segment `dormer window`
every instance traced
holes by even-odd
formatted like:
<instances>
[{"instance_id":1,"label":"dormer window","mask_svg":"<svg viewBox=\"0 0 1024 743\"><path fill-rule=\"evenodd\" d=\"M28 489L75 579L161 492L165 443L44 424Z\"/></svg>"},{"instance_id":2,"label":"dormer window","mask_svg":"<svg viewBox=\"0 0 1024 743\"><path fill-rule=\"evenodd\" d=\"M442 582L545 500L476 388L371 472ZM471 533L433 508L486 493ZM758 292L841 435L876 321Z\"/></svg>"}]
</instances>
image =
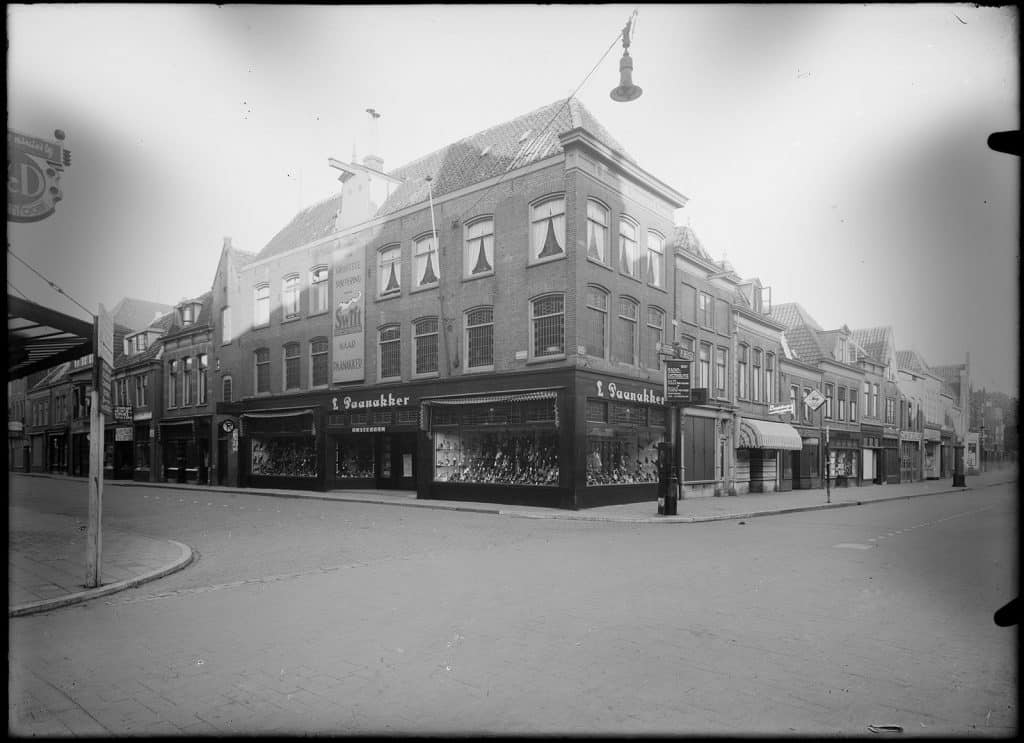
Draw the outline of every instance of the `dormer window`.
<instances>
[{"instance_id":1,"label":"dormer window","mask_svg":"<svg viewBox=\"0 0 1024 743\"><path fill-rule=\"evenodd\" d=\"M180 306L179 310L182 326L190 326L196 322L199 312L199 304L194 302L189 302Z\"/></svg>"}]
</instances>

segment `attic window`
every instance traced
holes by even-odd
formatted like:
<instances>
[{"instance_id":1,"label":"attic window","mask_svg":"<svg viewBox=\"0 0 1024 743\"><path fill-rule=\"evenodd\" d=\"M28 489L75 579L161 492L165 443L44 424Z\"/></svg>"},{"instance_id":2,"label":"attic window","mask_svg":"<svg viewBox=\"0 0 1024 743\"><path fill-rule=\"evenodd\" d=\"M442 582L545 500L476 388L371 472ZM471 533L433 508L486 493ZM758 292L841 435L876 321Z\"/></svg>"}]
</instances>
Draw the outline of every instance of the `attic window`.
<instances>
[{"instance_id":1,"label":"attic window","mask_svg":"<svg viewBox=\"0 0 1024 743\"><path fill-rule=\"evenodd\" d=\"M187 303L180 306L181 321L183 326L188 326L195 323L199 307L198 303Z\"/></svg>"}]
</instances>

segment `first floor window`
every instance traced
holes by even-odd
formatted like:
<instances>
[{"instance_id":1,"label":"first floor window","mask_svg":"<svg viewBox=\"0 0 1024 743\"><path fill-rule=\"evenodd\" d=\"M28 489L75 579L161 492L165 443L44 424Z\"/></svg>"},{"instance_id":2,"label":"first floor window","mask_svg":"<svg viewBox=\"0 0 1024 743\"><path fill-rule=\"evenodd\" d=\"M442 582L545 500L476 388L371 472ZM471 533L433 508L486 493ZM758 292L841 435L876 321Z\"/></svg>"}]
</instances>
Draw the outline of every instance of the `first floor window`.
<instances>
[{"instance_id":1,"label":"first floor window","mask_svg":"<svg viewBox=\"0 0 1024 743\"><path fill-rule=\"evenodd\" d=\"M620 298L618 302L618 314L617 329L612 338L613 360L636 366L637 361L637 322L638 306L636 302L625 298Z\"/></svg>"},{"instance_id":2,"label":"first floor window","mask_svg":"<svg viewBox=\"0 0 1024 743\"><path fill-rule=\"evenodd\" d=\"M857 398L855 389L849 389L850 405L850 421L854 423L857 419Z\"/></svg>"},{"instance_id":3,"label":"first floor window","mask_svg":"<svg viewBox=\"0 0 1024 743\"><path fill-rule=\"evenodd\" d=\"M871 413L873 417L877 418L879 414L878 411L879 384L873 384L872 396Z\"/></svg>"},{"instance_id":4,"label":"first floor window","mask_svg":"<svg viewBox=\"0 0 1024 743\"><path fill-rule=\"evenodd\" d=\"M494 221L490 218L476 220L467 226L463 254L464 274L467 278L491 274L494 270L493 248L494 238Z\"/></svg>"},{"instance_id":5,"label":"first floor window","mask_svg":"<svg viewBox=\"0 0 1024 743\"><path fill-rule=\"evenodd\" d=\"M380 362L380 375L381 379L400 377L400 325L391 325L380 329L379 334Z\"/></svg>"},{"instance_id":6,"label":"first floor window","mask_svg":"<svg viewBox=\"0 0 1024 743\"><path fill-rule=\"evenodd\" d=\"M195 403L195 390L196 392L194 360L192 357L186 357L183 362L183 373L184 377L183 390L183 405L191 405Z\"/></svg>"},{"instance_id":7,"label":"first floor window","mask_svg":"<svg viewBox=\"0 0 1024 743\"><path fill-rule=\"evenodd\" d=\"M299 276L296 274L284 278L282 284L282 306L284 318L298 317L299 313L300 281Z\"/></svg>"},{"instance_id":8,"label":"first floor window","mask_svg":"<svg viewBox=\"0 0 1024 743\"><path fill-rule=\"evenodd\" d=\"M738 347L737 370L737 397L745 400L748 396L748 347L743 344Z\"/></svg>"},{"instance_id":9,"label":"first floor window","mask_svg":"<svg viewBox=\"0 0 1024 743\"><path fill-rule=\"evenodd\" d=\"M711 345L707 343L700 343L698 362L699 378L698 387L708 389L711 385Z\"/></svg>"},{"instance_id":10,"label":"first floor window","mask_svg":"<svg viewBox=\"0 0 1024 743\"><path fill-rule=\"evenodd\" d=\"M751 376L751 384L752 400L756 402L760 402L762 398L762 350L758 349L753 349L752 353Z\"/></svg>"},{"instance_id":11,"label":"first floor window","mask_svg":"<svg viewBox=\"0 0 1024 743\"><path fill-rule=\"evenodd\" d=\"M715 361L715 396L724 396L727 388L727 349L719 347L717 347Z\"/></svg>"},{"instance_id":12,"label":"first floor window","mask_svg":"<svg viewBox=\"0 0 1024 743\"><path fill-rule=\"evenodd\" d=\"M660 358L658 350L665 340L665 313L660 309L653 307L648 307L647 314L647 332L646 355L648 368L660 369Z\"/></svg>"},{"instance_id":13,"label":"first floor window","mask_svg":"<svg viewBox=\"0 0 1024 743\"><path fill-rule=\"evenodd\" d=\"M417 287L422 287L436 285L440 279L438 274L440 267L437 258L437 243L435 235L431 234L420 238L414 242L414 275Z\"/></svg>"},{"instance_id":14,"label":"first floor window","mask_svg":"<svg viewBox=\"0 0 1024 743\"><path fill-rule=\"evenodd\" d=\"M418 320L414 324L414 338L415 374L437 373L438 369L438 320L435 316Z\"/></svg>"},{"instance_id":15,"label":"first floor window","mask_svg":"<svg viewBox=\"0 0 1024 743\"><path fill-rule=\"evenodd\" d=\"M798 419L798 403L799 391L797 386L790 386L790 402L791 412L795 420Z\"/></svg>"},{"instance_id":16,"label":"first floor window","mask_svg":"<svg viewBox=\"0 0 1024 743\"><path fill-rule=\"evenodd\" d=\"M254 326L260 326L269 324L270 294L269 284L264 283L254 288Z\"/></svg>"},{"instance_id":17,"label":"first floor window","mask_svg":"<svg viewBox=\"0 0 1024 743\"><path fill-rule=\"evenodd\" d=\"M533 357L540 357L564 354L564 297L559 294L542 296L533 300L530 305L532 342Z\"/></svg>"},{"instance_id":18,"label":"first floor window","mask_svg":"<svg viewBox=\"0 0 1024 743\"><path fill-rule=\"evenodd\" d=\"M259 349L254 353L255 367L255 384L257 393L266 392L270 392L270 354L269 349Z\"/></svg>"},{"instance_id":19,"label":"first floor window","mask_svg":"<svg viewBox=\"0 0 1024 743\"><path fill-rule=\"evenodd\" d=\"M531 206L530 259L531 263L560 257L564 255L565 236L565 201L564 196L553 197Z\"/></svg>"},{"instance_id":20,"label":"first floor window","mask_svg":"<svg viewBox=\"0 0 1024 743\"><path fill-rule=\"evenodd\" d=\"M396 245L381 249L379 253L378 270L379 282L378 291L381 296L397 293L401 291L400 260L400 246Z\"/></svg>"},{"instance_id":21,"label":"first floor window","mask_svg":"<svg viewBox=\"0 0 1024 743\"><path fill-rule=\"evenodd\" d=\"M765 401L769 403L775 401L774 388L775 383L774 368L774 354L766 353L765 374Z\"/></svg>"},{"instance_id":22,"label":"first floor window","mask_svg":"<svg viewBox=\"0 0 1024 743\"><path fill-rule=\"evenodd\" d=\"M603 264L608 264L607 252L608 238L609 210L601 204L593 200L587 200L587 257Z\"/></svg>"},{"instance_id":23,"label":"first floor window","mask_svg":"<svg viewBox=\"0 0 1024 743\"><path fill-rule=\"evenodd\" d=\"M225 376L222 381L222 400L225 402L232 402L232 380L231 376Z\"/></svg>"},{"instance_id":24,"label":"first floor window","mask_svg":"<svg viewBox=\"0 0 1024 743\"><path fill-rule=\"evenodd\" d=\"M312 386L322 386L328 384L328 341L322 337L311 341L310 346L312 382Z\"/></svg>"},{"instance_id":25,"label":"first floor window","mask_svg":"<svg viewBox=\"0 0 1024 743\"><path fill-rule=\"evenodd\" d=\"M810 388L803 388L803 420L808 423L811 419L811 412L810 406L806 403L807 398L810 393Z\"/></svg>"},{"instance_id":26,"label":"first floor window","mask_svg":"<svg viewBox=\"0 0 1024 743\"><path fill-rule=\"evenodd\" d=\"M472 310L466 314L466 348L467 368L472 369L493 367L493 307L483 307Z\"/></svg>"},{"instance_id":27,"label":"first floor window","mask_svg":"<svg viewBox=\"0 0 1024 743\"><path fill-rule=\"evenodd\" d=\"M208 355L204 353L198 356L198 404L204 404L207 402L208 374Z\"/></svg>"},{"instance_id":28,"label":"first floor window","mask_svg":"<svg viewBox=\"0 0 1024 743\"><path fill-rule=\"evenodd\" d=\"M647 232L647 239L648 244L647 265L648 273L647 280L652 286L659 287L663 287L664 261L664 240L661 235L653 232Z\"/></svg>"},{"instance_id":29,"label":"first floor window","mask_svg":"<svg viewBox=\"0 0 1024 743\"><path fill-rule=\"evenodd\" d=\"M587 355L602 358L607 358L607 330L609 297L607 292L597 287L591 286L587 288L586 301L586 313L584 323L584 342Z\"/></svg>"},{"instance_id":30,"label":"first floor window","mask_svg":"<svg viewBox=\"0 0 1024 743\"><path fill-rule=\"evenodd\" d=\"M833 418L833 408L834 386L831 384L825 384L825 417L830 419Z\"/></svg>"},{"instance_id":31,"label":"first floor window","mask_svg":"<svg viewBox=\"0 0 1024 743\"><path fill-rule=\"evenodd\" d=\"M178 381L178 360L171 360L168 364L168 384L167 407L172 408L177 406L179 382Z\"/></svg>"},{"instance_id":32,"label":"first floor window","mask_svg":"<svg viewBox=\"0 0 1024 743\"><path fill-rule=\"evenodd\" d=\"M300 387L300 343L289 343L284 345L284 365L285 389L294 389Z\"/></svg>"},{"instance_id":33,"label":"first floor window","mask_svg":"<svg viewBox=\"0 0 1024 743\"><path fill-rule=\"evenodd\" d=\"M846 389L843 387L838 387L838 420L842 421L846 421Z\"/></svg>"}]
</instances>

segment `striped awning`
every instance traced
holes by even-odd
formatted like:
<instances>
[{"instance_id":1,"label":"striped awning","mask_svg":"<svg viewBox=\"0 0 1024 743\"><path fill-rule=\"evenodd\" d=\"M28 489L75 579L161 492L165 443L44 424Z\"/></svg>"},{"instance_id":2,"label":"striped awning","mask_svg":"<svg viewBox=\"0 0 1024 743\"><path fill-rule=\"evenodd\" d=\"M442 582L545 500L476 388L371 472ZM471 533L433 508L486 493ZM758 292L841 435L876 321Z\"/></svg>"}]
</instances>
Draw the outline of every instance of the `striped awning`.
<instances>
[{"instance_id":1,"label":"striped awning","mask_svg":"<svg viewBox=\"0 0 1024 743\"><path fill-rule=\"evenodd\" d=\"M268 419L287 418L305 415L313 415L315 410L308 408L303 409L291 409L268 411L248 412L242 413L240 417L248 419Z\"/></svg>"},{"instance_id":2,"label":"striped awning","mask_svg":"<svg viewBox=\"0 0 1024 743\"><path fill-rule=\"evenodd\" d=\"M748 448L786 450L799 450L803 449L803 443L799 434L796 429L785 423L743 418L740 423L738 440L736 448Z\"/></svg>"},{"instance_id":3,"label":"striped awning","mask_svg":"<svg viewBox=\"0 0 1024 743\"><path fill-rule=\"evenodd\" d=\"M537 391L535 392L501 394L473 397L451 398L424 400L423 405L436 405L441 406L487 404L502 402L513 402L552 399L557 398L557 393L553 391Z\"/></svg>"}]
</instances>

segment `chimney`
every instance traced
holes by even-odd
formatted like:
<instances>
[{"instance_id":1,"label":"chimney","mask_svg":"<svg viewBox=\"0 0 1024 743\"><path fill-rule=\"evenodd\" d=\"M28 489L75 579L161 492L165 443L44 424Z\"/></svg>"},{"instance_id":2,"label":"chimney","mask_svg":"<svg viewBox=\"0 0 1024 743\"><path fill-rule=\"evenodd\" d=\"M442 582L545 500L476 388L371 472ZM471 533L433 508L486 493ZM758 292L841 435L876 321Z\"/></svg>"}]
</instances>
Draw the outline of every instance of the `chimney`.
<instances>
[{"instance_id":1,"label":"chimney","mask_svg":"<svg viewBox=\"0 0 1024 743\"><path fill-rule=\"evenodd\" d=\"M223 249L232 249L232 240L230 236L225 236L223 239Z\"/></svg>"},{"instance_id":2,"label":"chimney","mask_svg":"<svg viewBox=\"0 0 1024 743\"><path fill-rule=\"evenodd\" d=\"M383 172L383 159L379 154L379 131L378 120L381 116L374 108L367 108L366 111L370 118L366 149L367 153L363 159L363 165L378 172Z\"/></svg>"}]
</instances>

